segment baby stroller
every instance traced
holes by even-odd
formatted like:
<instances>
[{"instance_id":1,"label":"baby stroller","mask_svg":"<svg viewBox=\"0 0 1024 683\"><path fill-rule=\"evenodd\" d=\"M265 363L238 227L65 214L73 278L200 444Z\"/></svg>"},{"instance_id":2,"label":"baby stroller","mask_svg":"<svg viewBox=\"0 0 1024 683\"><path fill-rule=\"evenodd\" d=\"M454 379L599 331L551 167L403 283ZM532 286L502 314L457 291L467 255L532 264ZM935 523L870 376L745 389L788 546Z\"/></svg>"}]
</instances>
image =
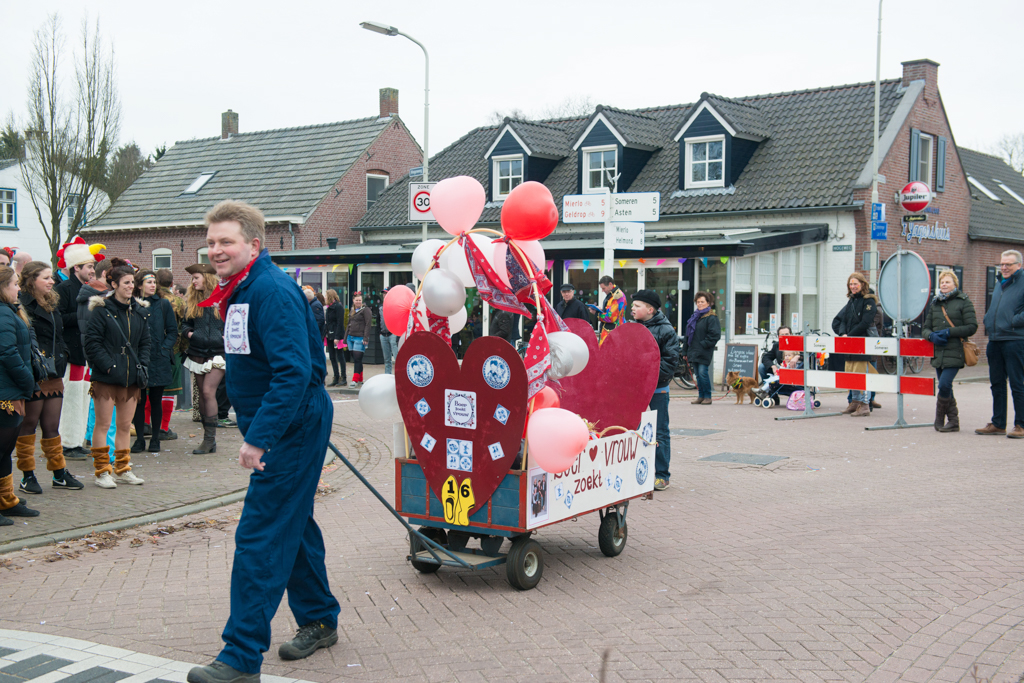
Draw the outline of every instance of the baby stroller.
<instances>
[{"instance_id":1,"label":"baby stroller","mask_svg":"<svg viewBox=\"0 0 1024 683\"><path fill-rule=\"evenodd\" d=\"M806 388L801 386L781 384L777 372L768 376L762 384L754 390L754 405L769 409L784 402L788 402L790 396L797 391L805 391L805 400L811 400L815 408L820 407L820 401L816 400L816 388ZM802 369L804 364L800 360L793 369ZM778 366L774 366L774 370L778 371Z\"/></svg>"}]
</instances>

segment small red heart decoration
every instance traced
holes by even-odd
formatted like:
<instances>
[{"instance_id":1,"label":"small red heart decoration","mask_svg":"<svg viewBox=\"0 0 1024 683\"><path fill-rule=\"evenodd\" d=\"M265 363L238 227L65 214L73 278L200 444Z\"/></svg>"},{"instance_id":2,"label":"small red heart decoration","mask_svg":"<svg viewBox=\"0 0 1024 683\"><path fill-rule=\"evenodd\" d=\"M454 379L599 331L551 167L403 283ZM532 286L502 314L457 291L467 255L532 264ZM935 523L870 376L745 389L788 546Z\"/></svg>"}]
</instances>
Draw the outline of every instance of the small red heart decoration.
<instances>
[{"instance_id":1,"label":"small red heart decoration","mask_svg":"<svg viewBox=\"0 0 1024 683\"><path fill-rule=\"evenodd\" d=\"M471 343L460 366L450 346L432 332L416 332L408 338L397 355L395 370L397 396L403 420L428 485L441 502L445 501L442 487L448 477L454 477L457 487L466 479L471 479L475 508L470 514L482 508L508 472L518 452L527 412L527 375L522 360L508 342L496 336L481 337Z\"/></svg>"},{"instance_id":2,"label":"small red heart decoration","mask_svg":"<svg viewBox=\"0 0 1024 683\"><path fill-rule=\"evenodd\" d=\"M570 331L584 339L589 349L589 361L583 372L559 380L561 407L576 413L596 425L598 431L615 425L634 430L640 423L642 413L647 410L657 385L660 365L660 350L653 336L642 324L635 323L619 324L607 337L599 348L593 328L584 319L565 319Z\"/></svg>"},{"instance_id":3,"label":"small red heart decoration","mask_svg":"<svg viewBox=\"0 0 1024 683\"><path fill-rule=\"evenodd\" d=\"M590 459L593 461L591 462L595 461L598 453L598 448L599 447L595 446L590 449L589 453Z\"/></svg>"}]
</instances>

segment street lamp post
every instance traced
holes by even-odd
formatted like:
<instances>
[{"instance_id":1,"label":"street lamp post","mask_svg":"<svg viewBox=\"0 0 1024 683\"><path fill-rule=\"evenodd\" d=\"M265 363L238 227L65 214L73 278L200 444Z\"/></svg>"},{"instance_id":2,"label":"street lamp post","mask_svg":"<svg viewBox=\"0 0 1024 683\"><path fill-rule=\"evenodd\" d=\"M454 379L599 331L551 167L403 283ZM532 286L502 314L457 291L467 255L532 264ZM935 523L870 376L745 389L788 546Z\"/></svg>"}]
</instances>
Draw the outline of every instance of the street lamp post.
<instances>
[{"instance_id":1,"label":"street lamp post","mask_svg":"<svg viewBox=\"0 0 1024 683\"><path fill-rule=\"evenodd\" d=\"M424 142L423 173L422 178L424 183L429 182L429 55L424 45L411 36L400 31L395 27L375 22L365 21L359 24L364 29L389 36L403 36L420 47L424 53L425 61L424 129ZM425 221L422 225L422 240L427 240L427 225Z\"/></svg>"}]
</instances>

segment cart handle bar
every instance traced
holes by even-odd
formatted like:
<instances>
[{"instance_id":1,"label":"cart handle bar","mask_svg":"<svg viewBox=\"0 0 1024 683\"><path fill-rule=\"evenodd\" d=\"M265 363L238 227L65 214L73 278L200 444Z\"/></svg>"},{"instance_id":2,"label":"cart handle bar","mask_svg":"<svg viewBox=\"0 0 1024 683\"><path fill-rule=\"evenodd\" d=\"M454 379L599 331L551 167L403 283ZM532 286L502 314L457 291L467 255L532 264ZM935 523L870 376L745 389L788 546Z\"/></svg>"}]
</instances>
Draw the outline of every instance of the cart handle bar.
<instances>
[{"instance_id":1,"label":"cart handle bar","mask_svg":"<svg viewBox=\"0 0 1024 683\"><path fill-rule=\"evenodd\" d=\"M444 554L464 568L472 568L468 563L434 541L428 538L409 524L393 507L368 481L361 473L340 451L333 443L328 442L328 446L334 453L373 494L410 533L424 543L426 549L439 564L444 564L434 551L434 549Z\"/></svg>"}]
</instances>

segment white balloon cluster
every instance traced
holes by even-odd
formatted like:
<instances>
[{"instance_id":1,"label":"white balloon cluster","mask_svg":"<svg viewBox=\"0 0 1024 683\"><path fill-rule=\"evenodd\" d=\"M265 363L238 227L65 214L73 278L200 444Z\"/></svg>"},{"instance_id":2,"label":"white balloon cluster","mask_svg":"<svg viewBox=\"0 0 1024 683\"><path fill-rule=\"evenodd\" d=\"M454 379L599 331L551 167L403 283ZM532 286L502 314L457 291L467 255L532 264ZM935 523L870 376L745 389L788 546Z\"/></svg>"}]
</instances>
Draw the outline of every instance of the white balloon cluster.
<instances>
[{"instance_id":1,"label":"white balloon cluster","mask_svg":"<svg viewBox=\"0 0 1024 683\"><path fill-rule=\"evenodd\" d=\"M578 374L584 370L589 361L589 349L582 338L571 332L554 332L547 335L551 357L551 367L548 374L549 379L555 380Z\"/></svg>"}]
</instances>

